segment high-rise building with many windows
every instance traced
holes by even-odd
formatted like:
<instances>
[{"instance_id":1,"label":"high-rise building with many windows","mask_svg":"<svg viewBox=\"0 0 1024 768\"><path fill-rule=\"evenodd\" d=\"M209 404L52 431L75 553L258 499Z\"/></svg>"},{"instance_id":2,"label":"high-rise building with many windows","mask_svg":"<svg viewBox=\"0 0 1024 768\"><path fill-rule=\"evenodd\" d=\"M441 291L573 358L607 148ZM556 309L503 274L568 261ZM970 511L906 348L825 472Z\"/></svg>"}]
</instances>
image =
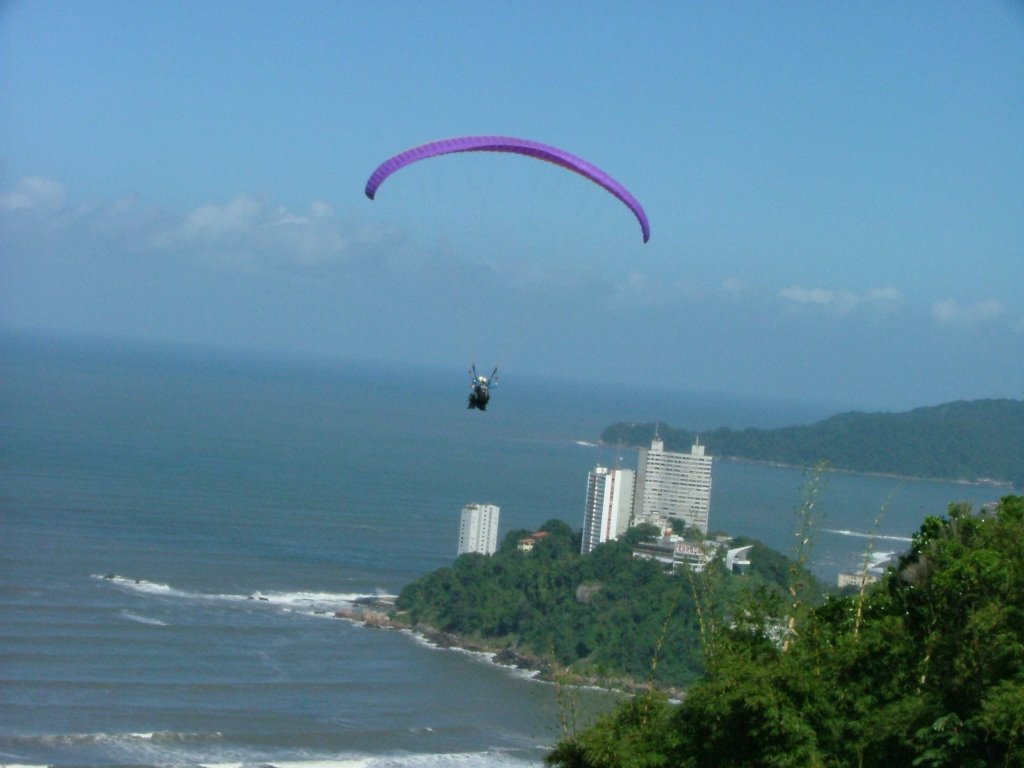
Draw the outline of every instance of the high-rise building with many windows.
<instances>
[{"instance_id":1,"label":"high-rise building with many windows","mask_svg":"<svg viewBox=\"0 0 1024 768\"><path fill-rule=\"evenodd\" d=\"M598 544L615 539L625 531L628 526L632 511L634 480L633 470L613 469L597 466L588 476L586 500L581 551L585 555L594 549Z\"/></svg>"},{"instance_id":2,"label":"high-rise building with many windows","mask_svg":"<svg viewBox=\"0 0 1024 768\"><path fill-rule=\"evenodd\" d=\"M672 519L679 519L706 534L708 530L712 479L712 458L698 442L694 443L689 454L665 451L662 439L656 435L652 441L650 449L640 449L634 503L635 523L647 522L663 527L670 525Z\"/></svg>"},{"instance_id":3,"label":"high-rise building with many windows","mask_svg":"<svg viewBox=\"0 0 1024 768\"><path fill-rule=\"evenodd\" d=\"M498 522L500 510L498 506L486 504L468 504L461 510L458 544L458 555L473 552L489 555L496 551L497 543Z\"/></svg>"}]
</instances>

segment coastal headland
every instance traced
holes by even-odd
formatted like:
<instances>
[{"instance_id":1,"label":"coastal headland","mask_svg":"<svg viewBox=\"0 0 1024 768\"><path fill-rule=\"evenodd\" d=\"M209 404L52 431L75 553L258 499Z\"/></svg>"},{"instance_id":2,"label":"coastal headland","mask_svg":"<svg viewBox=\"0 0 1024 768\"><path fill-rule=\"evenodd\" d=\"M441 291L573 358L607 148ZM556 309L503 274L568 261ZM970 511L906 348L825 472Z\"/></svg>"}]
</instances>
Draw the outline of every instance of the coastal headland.
<instances>
[{"instance_id":1,"label":"coastal headland","mask_svg":"<svg viewBox=\"0 0 1024 768\"><path fill-rule=\"evenodd\" d=\"M517 548L524 531L511 531L494 555L470 553L405 585L398 596L367 596L336 610L335 616L373 628L411 632L432 646L484 654L491 662L525 671L541 681L636 693L656 689L674 698L705 673L706 632L712 623L720 623L751 590L783 596L795 588L810 605L820 599L821 587L812 574L761 543L751 540L757 562L741 575L719 566L699 574L665 567L662 562L634 556L634 545L649 533L643 526L630 530L622 539L606 542L582 556L579 533L560 520L550 520L541 527L548 534L527 552Z\"/></svg>"}]
</instances>

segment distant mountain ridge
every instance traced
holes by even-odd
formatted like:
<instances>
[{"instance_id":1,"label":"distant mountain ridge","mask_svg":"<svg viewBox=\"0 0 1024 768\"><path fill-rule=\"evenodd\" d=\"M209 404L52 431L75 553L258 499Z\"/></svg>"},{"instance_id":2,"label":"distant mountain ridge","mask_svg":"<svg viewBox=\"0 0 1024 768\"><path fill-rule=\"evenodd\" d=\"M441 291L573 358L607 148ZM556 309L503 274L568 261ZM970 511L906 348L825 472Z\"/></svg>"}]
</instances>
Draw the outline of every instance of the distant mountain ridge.
<instances>
[{"instance_id":1,"label":"distant mountain ridge","mask_svg":"<svg viewBox=\"0 0 1024 768\"><path fill-rule=\"evenodd\" d=\"M896 413L847 412L809 425L769 429L720 429L699 433L651 423L617 423L602 430L601 442L641 447L648 445L657 428L667 450L687 452L697 437L711 455L800 466L813 466L825 460L832 469L959 481L1008 483L1024 488L1024 401L1007 399L988 399L972 401L958 401Z\"/></svg>"}]
</instances>

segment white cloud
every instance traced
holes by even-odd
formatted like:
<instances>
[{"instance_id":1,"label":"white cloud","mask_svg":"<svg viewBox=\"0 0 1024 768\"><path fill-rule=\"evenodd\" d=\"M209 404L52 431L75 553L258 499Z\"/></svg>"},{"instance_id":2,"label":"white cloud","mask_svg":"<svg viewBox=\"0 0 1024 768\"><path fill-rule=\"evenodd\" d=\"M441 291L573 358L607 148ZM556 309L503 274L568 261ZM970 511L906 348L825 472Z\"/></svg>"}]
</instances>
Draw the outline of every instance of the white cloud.
<instances>
[{"instance_id":1,"label":"white cloud","mask_svg":"<svg viewBox=\"0 0 1024 768\"><path fill-rule=\"evenodd\" d=\"M12 191L0 197L0 209L15 211L20 210L31 210L56 211L63 207L65 200L65 192L63 186L58 182L41 177L25 177L18 181Z\"/></svg>"},{"instance_id":2,"label":"white cloud","mask_svg":"<svg viewBox=\"0 0 1024 768\"><path fill-rule=\"evenodd\" d=\"M870 308L874 311L889 312L902 302L902 296L898 289L891 286L887 287L871 289L860 294L846 289L835 290L820 288L806 288L794 285L779 290L776 295L785 301L800 305L812 305L827 308L840 314L847 314L859 308Z\"/></svg>"},{"instance_id":3,"label":"white cloud","mask_svg":"<svg viewBox=\"0 0 1024 768\"><path fill-rule=\"evenodd\" d=\"M320 200L313 202L310 207L310 215L317 218L324 217L329 217L333 215L333 208L327 202Z\"/></svg>"},{"instance_id":4,"label":"white cloud","mask_svg":"<svg viewBox=\"0 0 1024 768\"><path fill-rule=\"evenodd\" d=\"M248 255L273 254L283 259L293 257L300 261L310 262L328 258L343 250L346 242L330 219L329 210L323 203L314 203L308 215L292 212L282 206L273 208L260 201L247 197L240 197L225 204L205 204L188 213L180 223L156 235L154 244L162 248L194 248L213 254Z\"/></svg>"},{"instance_id":5,"label":"white cloud","mask_svg":"<svg viewBox=\"0 0 1024 768\"><path fill-rule=\"evenodd\" d=\"M358 231L346 231L326 202L316 200L305 213L292 212L283 206L274 207L253 198L242 196L224 204L210 203L197 207L176 223L152 234L149 245L157 250L190 251L213 259L249 265L291 264L309 266L343 261L352 256L352 244L368 244Z\"/></svg>"},{"instance_id":6,"label":"white cloud","mask_svg":"<svg viewBox=\"0 0 1024 768\"><path fill-rule=\"evenodd\" d=\"M1004 314L1004 308L1001 302L995 299L982 300L971 304L962 304L953 299L944 299L933 303L931 313L933 318L939 325L968 327L996 320Z\"/></svg>"},{"instance_id":7,"label":"white cloud","mask_svg":"<svg viewBox=\"0 0 1024 768\"><path fill-rule=\"evenodd\" d=\"M170 234L182 243L209 244L222 244L239 240L249 235L261 222L265 216L262 205L253 199L241 197L225 205L206 204L190 212L176 229Z\"/></svg>"},{"instance_id":8,"label":"white cloud","mask_svg":"<svg viewBox=\"0 0 1024 768\"><path fill-rule=\"evenodd\" d=\"M294 211L248 196L240 196L225 203L203 203L184 215L144 204L134 198L71 204L61 183L40 177L25 177L8 190L0 190L0 240L12 248L15 242L23 255L53 253L78 254L136 254L161 252L174 256L199 257L224 266L243 268L271 268L275 271L302 270L330 265L375 262L396 251L395 244L402 234L361 221L343 219L323 200L314 200L305 211Z\"/></svg>"},{"instance_id":9,"label":"white cloud","mask_svg":"<svg viewBox=\"0 0 1024 768\"><path fill-rule=\"evenodd\" d=\"M793 286L783 289L778 292L779 297L793 302L826 305L834 303L837 299L837 294L833 291L819 288L807 289L797 286Z\"/></svg>"},{"instance_id":10,"label":"white cloud","mask_svg":"<svg viewBox=\"0 0 1024 768\"><path fill-rule=\"evenodd\" d=\"M615 305L621 307L670 307L682 301L693 301L707 296L711 293L700 285L684 280L664 280L657 275L653 277L639 270L632 270L622 278L609 285L610 297ZM575 284L583 284L583 279L576 279Z\"/></svg>"}]
</instances>

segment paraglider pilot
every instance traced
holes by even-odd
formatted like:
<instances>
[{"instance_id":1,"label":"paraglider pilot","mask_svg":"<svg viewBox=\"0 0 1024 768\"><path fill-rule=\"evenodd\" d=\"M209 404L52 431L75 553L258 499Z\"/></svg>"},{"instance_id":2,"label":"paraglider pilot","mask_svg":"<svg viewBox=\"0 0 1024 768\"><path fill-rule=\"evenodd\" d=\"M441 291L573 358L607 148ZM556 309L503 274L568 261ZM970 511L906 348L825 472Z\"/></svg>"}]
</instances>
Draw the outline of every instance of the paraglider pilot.
<instances>
[{"instance_id":1,"label":"paraglider pilot","mask_svg":"<svg viewBox=\"0 0 1024 768\"><path fill-rule=\"evenodd\" d=\"M471 391L468 400L467 408L485 411L490 397L490 388L496 385L497 381L497 368L496 366L489 377L482 376L477 374L474 364L469 371Z\"/></svg>"}]
</instances>

